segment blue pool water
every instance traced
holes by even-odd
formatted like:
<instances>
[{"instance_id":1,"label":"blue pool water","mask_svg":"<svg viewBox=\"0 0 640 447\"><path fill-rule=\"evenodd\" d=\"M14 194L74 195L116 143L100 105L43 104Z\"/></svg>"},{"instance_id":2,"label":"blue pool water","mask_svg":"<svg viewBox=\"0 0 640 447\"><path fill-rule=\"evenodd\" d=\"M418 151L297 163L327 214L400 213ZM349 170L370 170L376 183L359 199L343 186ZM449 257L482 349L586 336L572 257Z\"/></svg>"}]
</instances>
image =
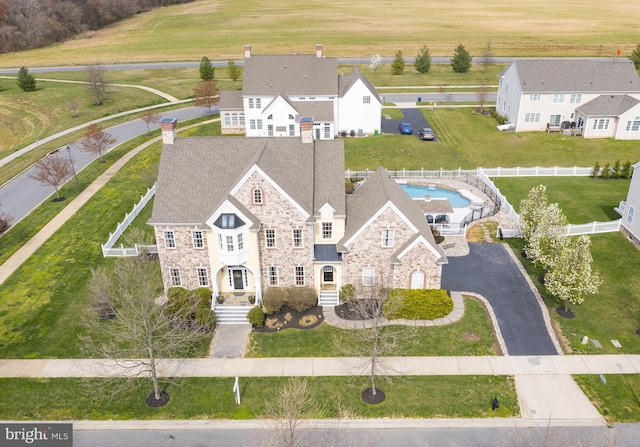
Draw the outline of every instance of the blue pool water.
<instances>
[{"instance_id":1,"label":"blue pool water","mask_svg":"<svg viewBox=\"0 0 640 447\"><path fill-rule=\"evenodd\" d=\"M424 186L401 184L401 186L409 196L416 199L421 198L427 195L431 196L433 198L447 198L453 208L469 206L470 201L454 191L441 188L436 188Z\"/></svg>"}]
</instances>

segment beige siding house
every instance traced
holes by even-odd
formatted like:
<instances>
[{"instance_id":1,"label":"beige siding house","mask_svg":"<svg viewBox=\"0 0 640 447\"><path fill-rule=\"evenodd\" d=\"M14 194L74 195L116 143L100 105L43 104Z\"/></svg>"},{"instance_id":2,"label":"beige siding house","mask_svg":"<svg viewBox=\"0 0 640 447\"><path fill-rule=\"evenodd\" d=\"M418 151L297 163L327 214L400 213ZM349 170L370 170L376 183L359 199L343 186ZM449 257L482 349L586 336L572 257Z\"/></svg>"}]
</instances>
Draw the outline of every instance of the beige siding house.
<instances>
[{"instance_id":1,"label":"beige siding house","mask_svg":"<svg viewBox=\"0 0 640 447\"><path fill-rule=\"evenodd\" d=\"M154 226L165 289L180 287L191 289L207 286L215 297L224 296L226 305L247 305L247 297L255 297L257 305L266 287L311 286L317 291L320 305L338 305L338 291L345 284L364 287L440 288L441 265L447 262L444 252L436 245L423 212L381 168L351 195L346 196L344 188L344 157L342 140L313 140L311 125L303 125L303 138L279 138L175 137L176 120L162 120L163 144L153 211L149 224Z\"/></svg>"}]
</instances>

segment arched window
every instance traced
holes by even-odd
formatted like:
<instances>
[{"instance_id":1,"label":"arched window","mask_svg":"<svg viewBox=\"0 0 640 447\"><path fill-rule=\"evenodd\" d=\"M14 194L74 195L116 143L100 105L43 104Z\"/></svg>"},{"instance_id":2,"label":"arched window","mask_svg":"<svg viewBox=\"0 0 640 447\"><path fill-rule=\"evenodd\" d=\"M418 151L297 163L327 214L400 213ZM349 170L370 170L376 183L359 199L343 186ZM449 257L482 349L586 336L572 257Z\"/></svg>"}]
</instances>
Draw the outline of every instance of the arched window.
<instances>
[{"instance_id":1,"label":"arched window","mask_svg":"<svg viewBox=\"0 0 640 447\"><path fill-rule=\"evenodd\" d=\"M239 123L241 126L245 126L245 117L244 113L240 113L239 116Z\"/></svg>"},{"instance_id":2,"label":"arched window","mask_svg":"<svg viewBox=\"0 0 640 447\"><path fill-rule=\"evenodd\" d=\"M253 192L253 203L256 204L262 204L263 202L263 196L262 192L259 188L255 188Z\"/></svg>"},{"instance_id":3,"label":"arched window","mask_svg":"<svg viewBox=\"0 0 640 447\"><path fill-rule=\"evenodd\" d=\"M229 113L225 113L224 116L224 122L225 126L230 126L231 122L230 118L230 114Z\"/></svg>"},{"instance_id":4,"label":"arched window","mask_svg":"<svg viewBox=\"0 0 640 447\"><path fill-rule=\"evenodd\" d=\"M238 115L235 113L233 113L232 116L232 124L235 126L239 125L238 124Z\"/></svg>"},{"instance_id":5,"label":"arched window","mask_svg":"<svg viewBox=\"0 0 640 447\"><path fill-rule=\"evenodd\" d=\"M411 276L410 285L411 289L420 289L424 288L424 281L425 277L424 272L418 270L413 272Z\"/></svg>"}]
</instances>

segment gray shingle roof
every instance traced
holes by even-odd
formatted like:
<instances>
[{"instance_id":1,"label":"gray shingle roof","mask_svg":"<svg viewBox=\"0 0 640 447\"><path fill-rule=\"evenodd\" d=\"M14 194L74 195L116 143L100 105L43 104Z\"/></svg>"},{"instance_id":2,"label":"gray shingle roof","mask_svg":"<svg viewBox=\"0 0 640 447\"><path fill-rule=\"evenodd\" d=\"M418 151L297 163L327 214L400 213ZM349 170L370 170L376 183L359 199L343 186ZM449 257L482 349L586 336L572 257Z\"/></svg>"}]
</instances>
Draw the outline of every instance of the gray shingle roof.
<instances>
[{"instance_id":1,"label":"gray shingle roof","mask_svg":"<svg viewBox=\"0 0 640 447\"><path fill-rule=\"evenodd\" d=\"M258 55L245 59L243 87L242 95L249 96L253 95L274 96L282 92L289 96L337 95L338 90L337 69L338 65L337 58L326 58L313 55L296 54L292 55Z\"/></svg>"},{"instance_id":2,"label":"gray shingle roof","mask_svg":"<svg viewBox=\"0 0 640 447\"><path fill-rule=\"evenodd\" d=\"M586 60L518 60L513 62L517 69L523 92L527 93L532 92L617 92L621 93L640 92L640 77L631 62L597 62Z\"/></svg>"},{"instance_id":3,"label":"gray shingle roof","mask_svg":"<svg viewBox=\"0 0 640 447\"><path fill-rule=\"evenodd\" d=\"M449 201L450 200L442 200L437 199L428 201L424 200L414 200L420 207L424 213L429 213L431 214L436 213L453 214L453 209Z\"/></svg>"},{"instance_id":4,"label":"gray shingle roof","mask_svg":"<svg viewBox=\"0 0 640 447\"><path fill-rule=\"evenodd\" d=\"M601 95L596 98L578 107L576 110L581 113L587 116L619 116L633 107L637 105L640 101L628 95Z\"/></svg>"},{"instance_id":5,"label":"gray shingle roof","mask_svg":"<svg viewBox=\"0 0 640 447\"><path fill-rule=\"evenodd\" d=\"M291 101L301 117L313 117L316 122L334 121L334 109L332 101Z\"/></svg>"},{"instance_id":6,"label":"gray shingle roof","mask_svg":"<svg viewBox=\"0 0 640 447\"><path fill-rule=\"evenodd\" d=\"M420 208L389 175L387 171L379 167L374 174L370 177L352 194L347 196L347 218L345 235L340 242L340 247L350 238L389 201L394 204L397 208L418 230L419 234L423 236L427 242L433 246L440 255L440 261L447 260L444 252L435 242L430 228L423 213Z\"/></svg>"},{"instance_id":7,"label":"gray shingle roof","mask_svg":"<svg viewBox=\"0 0 640 447\"><path fill-rule=\"evenodd\" d=\"M314 188L315 184L322 184L344 176L342 140L317 141L314 155L314 144L305 144L298 138L235 138L223 137L195 138L176 138L175 144L163 146L158 176L157 190L150 224L203 224L228 196L230 191L255 164L268 175L308 213L312 215L314 203L318 196L331 201L334 208L344 210L344 204L340 208L340 199L335 197L337 187ZM340 194L344 203L344 188Z\"/></svg>"},{"instance_id":8,"label":"gray shingle roof","mask_svg":"<svg viewBox=\"0 0 640 447\"><path fill-rule=\"evenodd\" d=\"M221 91L220 96L219 107L222 109L243 109L242 91L238 90L231 90L227 91Z\"/></svg>"}]
</instances>

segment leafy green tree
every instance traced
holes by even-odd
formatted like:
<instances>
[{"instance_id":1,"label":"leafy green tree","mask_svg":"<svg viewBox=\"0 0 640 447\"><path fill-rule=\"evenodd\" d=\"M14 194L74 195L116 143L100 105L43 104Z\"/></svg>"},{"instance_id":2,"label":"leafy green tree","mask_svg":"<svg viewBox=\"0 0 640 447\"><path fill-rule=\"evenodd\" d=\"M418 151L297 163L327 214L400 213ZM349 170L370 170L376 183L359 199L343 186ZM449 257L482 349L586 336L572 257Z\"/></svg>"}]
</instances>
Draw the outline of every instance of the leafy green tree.
<instances>
[{"instance_id":1,"label":"leafy green tree","mask_svg":"<svg viewBox=\"0 0 640 447\"><path fill-rule=\"evenodd\" d=\"M563 300L565 313L569 311L569 304L581 304L587 294L596 294L602 282L597 273L592 270L592 257L590 251L590 238L584 235L573 239L558 252L558 258L545 277L545 286L550 293Z\"/></svg>"},{"instance_id":2,"label":"leafy green tree","mask_svg":"<svg viewBox=\"0 0 640 447\"><path fill-rule=\"evenodd\" d=\"M199 71L200 76L201 80L205 81L214 79L214 68L210 60L205 56L201 60Z\"/></svg>"},{"instance_id":3,"label":"leafy green tree","mask_svg":"<svg viewBox=\"0 0 640 447\"><path fill-rule=\"evenodd\" d=\"M425 44L421 49L417 56L416 55L414 66L419 73L426 73L430 70L432 58L431 57L428 49Z\"/></svg>"},{"instance_id":4,"label":"leafy green tree","mask_svg":"<svg viewBox=\"0 0 640 447\"><path fill-rule=\"evenodd\" d=\"M632 52L630 57L633 62L636 69L640 69L640 44L638 44L634 50Z\"/></svg>"},{"instance_id":5,"label":"leafy green tree","mask_svg":"<svg viewBox=\"0 0 640 447\"><path fill-rule=\"evenodd\" d=\"M36 90L36 81L35 76L31 75L26 67L22 66L18 73L17 80L17 84L23 91L28 92Z\"/></svg>"},{"instance_id":6,"label":"leafy green tree","mask_svg":"<svg viewBox=\"0 0 640 447\"><path fill-rule=\"evenodd\" d=\"M400 75L404 73L405 69L405 63L402 51L400 49L396 54L396 55L391 65L391 71L392 75Z\"/></svg>"},{"instance_id":7,"label":"leafy green tree","mask_svg":"<svg viewBox=\"0 0 640 447\"><path fill-rule=\"evenodd\" d=\"M455 49L453 58L451 60L451 65L454 72L459 73L464 73L468 72L471 67L472 57L462 44L459 44Z\"/></svg>"},{"instance_id":8,"label":"leafy green tree","mask_svg":"<svg viewBox=\"0 0 640 447\"><path fill-rule=\"evenodd\" d=\"M228 66L227 71L229 78L233 80L233 81L237 81L240 77L241 72L240 67L236 66L235 62L231 60L228 61Z\"/></svg>"}]
</instances>

